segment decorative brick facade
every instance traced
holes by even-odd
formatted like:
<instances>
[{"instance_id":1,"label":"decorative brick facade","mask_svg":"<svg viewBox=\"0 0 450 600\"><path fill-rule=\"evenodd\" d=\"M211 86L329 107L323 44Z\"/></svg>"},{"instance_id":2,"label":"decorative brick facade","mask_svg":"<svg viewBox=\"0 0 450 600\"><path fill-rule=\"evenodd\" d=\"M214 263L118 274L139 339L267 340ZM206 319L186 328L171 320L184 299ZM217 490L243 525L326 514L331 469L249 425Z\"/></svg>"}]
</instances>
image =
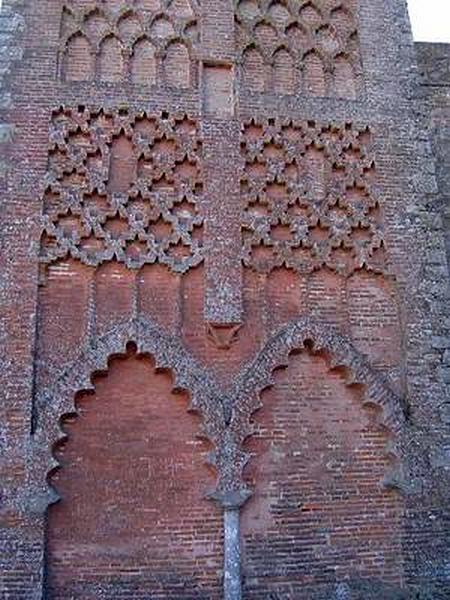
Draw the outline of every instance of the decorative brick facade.
<instances>
[{"instance_id":1,"label":"decorative brick facade","mask_svg":"<svg viewBox=\"0 0 450 600\"><path fill-rule=\"evenodd\" d=\"M397 0L5 0L0 23L5 38L2 59L5 81L1 96L2 282L0 293L3 344L0 449L0 597L7 599L313 600L447 598L450 593L448 358L449 351L448 270L428 125L432 101L435 128L446 119L443 78L439 96L421 93L405 3ZM434 134L436 156L446 156L446 142ZM439 196L445 195L445 175L438 171Z\"/></svg>"}]
</instances>

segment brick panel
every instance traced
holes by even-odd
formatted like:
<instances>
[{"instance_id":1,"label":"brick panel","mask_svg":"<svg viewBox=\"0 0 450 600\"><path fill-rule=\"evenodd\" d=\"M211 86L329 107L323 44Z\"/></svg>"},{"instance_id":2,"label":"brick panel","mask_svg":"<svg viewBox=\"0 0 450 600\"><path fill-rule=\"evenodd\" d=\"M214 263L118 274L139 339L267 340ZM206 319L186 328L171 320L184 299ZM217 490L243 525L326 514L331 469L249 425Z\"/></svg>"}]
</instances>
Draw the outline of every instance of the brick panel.
<instances>
[{"instance_id":1,"label":"brick panel","mask_svg":"<svg viewBox=\"0 0 450 600\"><path fill-rule=\"evenodd\" d=\"M292 356L287 370L277 373L273 389L263 394L263 407L255 417L256 435L247 448L253 455L246 473L255 485L255 494L243 511L243 525L245 580L245 598L260 598L278 594L284 598L312 598L320 590L324 594L337 582L353 575L400 583L403 577L400 544L402 501L396 493L383 491L380 485L388 463L385 455L387 437L376 425L375 414L361 408L358 387L345 387L345 377L338 370L330 372L326 357L310 354L306 351Z\"/></svg>"},{"instance_id":2,"label":"brick panel","mask_svg":"<svg viewBox=\"0 0 450 600\"><path fill-rule=\"evenodd\" d=\"M63 499L49 510L47 536L48 599L64 599L72 596L94 599L106 593L109 598L218 598L221 572L221 514L205 497L212 482L204 461L208 446L196 438L198 419L186 413L187 397L171 394L171 377L165 373L156 373L150 359L137 357L130 352L127 357L111 360L107 374L94 378L96 393L77 397L78 417L63 422L69 440L56 452L62 468L51 480Z\"/></svg>"},{"instance_id":3,"label":"brick panel","mask_svg":"<svg viewBox=\"0 0 450 600\"><path fill-rule=\"evenodd\" d=\"M0 596L8 600L133 598L218 599L231 588L246 600L257 598L321 600L448 597L449 369L448 263L445 255L448 137L448 47L419 45L420 81L404 0L39 0L3 0L0 24L1 339L3 346L0 433Z\"/></svg>"}]
</instances>

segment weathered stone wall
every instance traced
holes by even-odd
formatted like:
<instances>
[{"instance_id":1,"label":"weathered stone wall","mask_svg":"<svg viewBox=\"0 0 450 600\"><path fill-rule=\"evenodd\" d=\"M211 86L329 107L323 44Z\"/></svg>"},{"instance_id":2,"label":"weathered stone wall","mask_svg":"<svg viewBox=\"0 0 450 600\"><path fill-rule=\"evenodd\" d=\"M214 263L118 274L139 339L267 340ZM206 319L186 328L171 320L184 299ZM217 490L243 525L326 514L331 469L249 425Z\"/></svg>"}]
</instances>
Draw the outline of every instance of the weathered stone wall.
<instances>
[{"instance_id":1,"label":"weathered stone wall","mask_svg":"<svg viewBox=\"0 0 450 600\"><path fill-rule=\"evenodd\" d=\"M98 0L6 2L7 27L20 26L17 55L6 88L5 123L14 123L15 138L5 137L5 187L2 201L3 331L0 527L2 532L0 591L7 598L205 598L224 598L240 599L239 566L244 598L444 598L449 592L448 540L449 434L446 390L448 270L425 102L419 96L419 82L405 2L396 0L300 1L232 0ZM241 513L241 559L236 553L237 524L221 533L222 512Z\"/></svg>"},{"instance_id":2,"label":"weathered stone wall","mask_svg":"<svg viewBox=\"0 0 450 600\"><path fill-rule=\"evenodd\" d=\"M447 256L450 256L450 44L422 43L415 43L417 58L422 89L430 115L431 140L436 164L436 172L442 216L446 232L446 238Z\"/></svg>"}]
</instances>

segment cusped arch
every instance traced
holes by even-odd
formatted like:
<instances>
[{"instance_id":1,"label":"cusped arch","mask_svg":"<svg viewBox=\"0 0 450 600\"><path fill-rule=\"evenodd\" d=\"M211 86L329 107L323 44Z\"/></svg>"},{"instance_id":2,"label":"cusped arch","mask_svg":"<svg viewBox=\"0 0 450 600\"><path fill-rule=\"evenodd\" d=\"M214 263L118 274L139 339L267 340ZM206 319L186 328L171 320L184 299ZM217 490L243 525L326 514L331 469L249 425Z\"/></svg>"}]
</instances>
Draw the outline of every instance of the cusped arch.
<instances>
[{"instance_id":1,"label":"cusped arch","mask_svg":"<svg viewBox=\"0 0 450 600\"><path fill-rule=\"evenodd\" d=\"M41 391L36 399L36 413L32 443L35 457L30 477L33 481L35 490L39 490L44 505L58 501L58 496L47 483L48 475L60 466L53 456L53 450L66 436L61 427L61 420L68 415L76 414L75 398L78 393L94 391L92 376L96 373L108 371L108 362L112 357L124 354L130 341L136 345L137 353L152 356L154 360L156 369L168 369L173 375L173 391L182 390L190 393L190 403L188 409L197 412L202 420L202 429L200 433L216 447L225 430L225 416L219 387L210 375L184 347L179 340L148 319L134 319L118 324L102 336L94 336L74 361L51 374L52 385Z\"/></svg>"},{"instance_id":2,"label":"cusped arch","mask_svg":"<svg viewBox=\"0 0 450 600\"><path fill-rule=\"evenodd\" d=\"M386 454L394 459L393 474L399 464L399 453L395 440L401 435L406 420L407 410L405 402L394 393L383 376L372 368L365 357L355 348L350 340L328 326L308 317L301 317L280 328L269 340L253 360L240 373L234 384L232 392L227 395L225 409L228 420L227 434L228 440L232 440L235 454L233 462L228 465L227 474L231 484L235 487L232 497L234 502L243 503L252 493L245 483L243 476L244 469L251 457L244 449L244 441L251 436L254 430L252 420L253 414L262 407L261 392L275 384L273 375L276 370L288 367L290 355L297 351L308 350L314 353L325 352L330 358L330 369L341 368L345 370L345 383L350 386L357 384L363 388L363 405L374 406L380 409L380 421L383 427L393 435L394 441L386 446ZM216 495L220 502L226 504L230 494L222 489L220 480ZM397 476L390 473L386 475L386 480L391 486ZM240 487L236 490L236 484L239 480Z\"/></svg>"},{"instance_id":3,"label":"cusped arch","mask_svg":"<svg viewBox=\"0 0 450 600\"><path fill-rule=\"evenodd\" d=\"M273 385L273 373L278 369L287 366L290 354L306 348L314 353L324 352L330 357L330 368L344 368L347 385L359 384L363 390L363 404L374 405L380 409L382 425L397 438L402 432L407 413L405 404L391 389L381 374L372 368L365 357L353 345L350 340L331 328L308 317L301 317L280 328L270 339L249 364L245 365L229 387L224 390L207 368L202 366L184 347L179 338L169 334L153 321L143 318L133 319L119 323L102 336L92 337L77 359L51 375L53 385L39 393L36 402L36 421L32 439L34 460L29 474L34 494L41 498L43 507L59 499L47 484L47 475L59 466L52 453L53 448L66 436L60 427L61 417L75 412L75 395L80 392L93 391L92 375L107 370L110 356L123 354L129 341L135 342L138 354L152 355L157 369L169 369L173 375L173 389L187 391L190 395L190 409L198 412L202 420L202 435L212 443L214 449L210 456L211 465L215 467L218 479L215 492L210 496L224 506L238 506L244 503L251 494L243 478L243 472L249 457L244 448L244 442L252 433L252 416L262 406L260 396L263 390ZM394 443L386 453L399 457Z\"/></svg>"},{"instance_id":4,"label":"cusped arch","mask_svg":"<svg viewBox=\"0 0 450 600\"><path fill-rule=\"evenodd\" d=\"M252 362L242 370L235 384L236 392L233 396L235 402L240 398L239 414L242 414L244 404L249 418L260 406L259 394L273 383L272 375L275 370L287 366L290 354L309 347L313 353L324 352L330 356L330 368L343 368L347 371L346 385L360 384L364 389L364 403L375 405L381 409L383 424L396 435L401 433L407 414L407 403L393 391L382 374L373 369L364 355L358 351L351 341L329 325L325 325L309 317L301 317L281 327L268 341ZM235 407L230 407L231 420L236 419Z\"/></svg>"}]
</instances>

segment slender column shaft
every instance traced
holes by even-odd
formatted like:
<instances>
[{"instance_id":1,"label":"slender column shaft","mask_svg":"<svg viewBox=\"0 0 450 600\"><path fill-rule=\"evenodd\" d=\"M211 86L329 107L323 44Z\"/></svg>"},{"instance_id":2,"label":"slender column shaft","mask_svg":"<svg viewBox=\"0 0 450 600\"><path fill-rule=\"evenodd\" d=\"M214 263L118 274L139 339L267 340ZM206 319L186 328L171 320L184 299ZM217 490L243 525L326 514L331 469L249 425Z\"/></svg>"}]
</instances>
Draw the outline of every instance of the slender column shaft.
<instances>
[{"instance_id":1,"label":"slender column shaft","mask_svg":"<svg viewBox=\"0 0 450 600\"><path fill-rule=\"evenodd\" d=\"M241 585L241 559L240 536L240 510L236 508L224 510L224 600L241 600L242 596Z\"/></svg>"}]
</instances>

